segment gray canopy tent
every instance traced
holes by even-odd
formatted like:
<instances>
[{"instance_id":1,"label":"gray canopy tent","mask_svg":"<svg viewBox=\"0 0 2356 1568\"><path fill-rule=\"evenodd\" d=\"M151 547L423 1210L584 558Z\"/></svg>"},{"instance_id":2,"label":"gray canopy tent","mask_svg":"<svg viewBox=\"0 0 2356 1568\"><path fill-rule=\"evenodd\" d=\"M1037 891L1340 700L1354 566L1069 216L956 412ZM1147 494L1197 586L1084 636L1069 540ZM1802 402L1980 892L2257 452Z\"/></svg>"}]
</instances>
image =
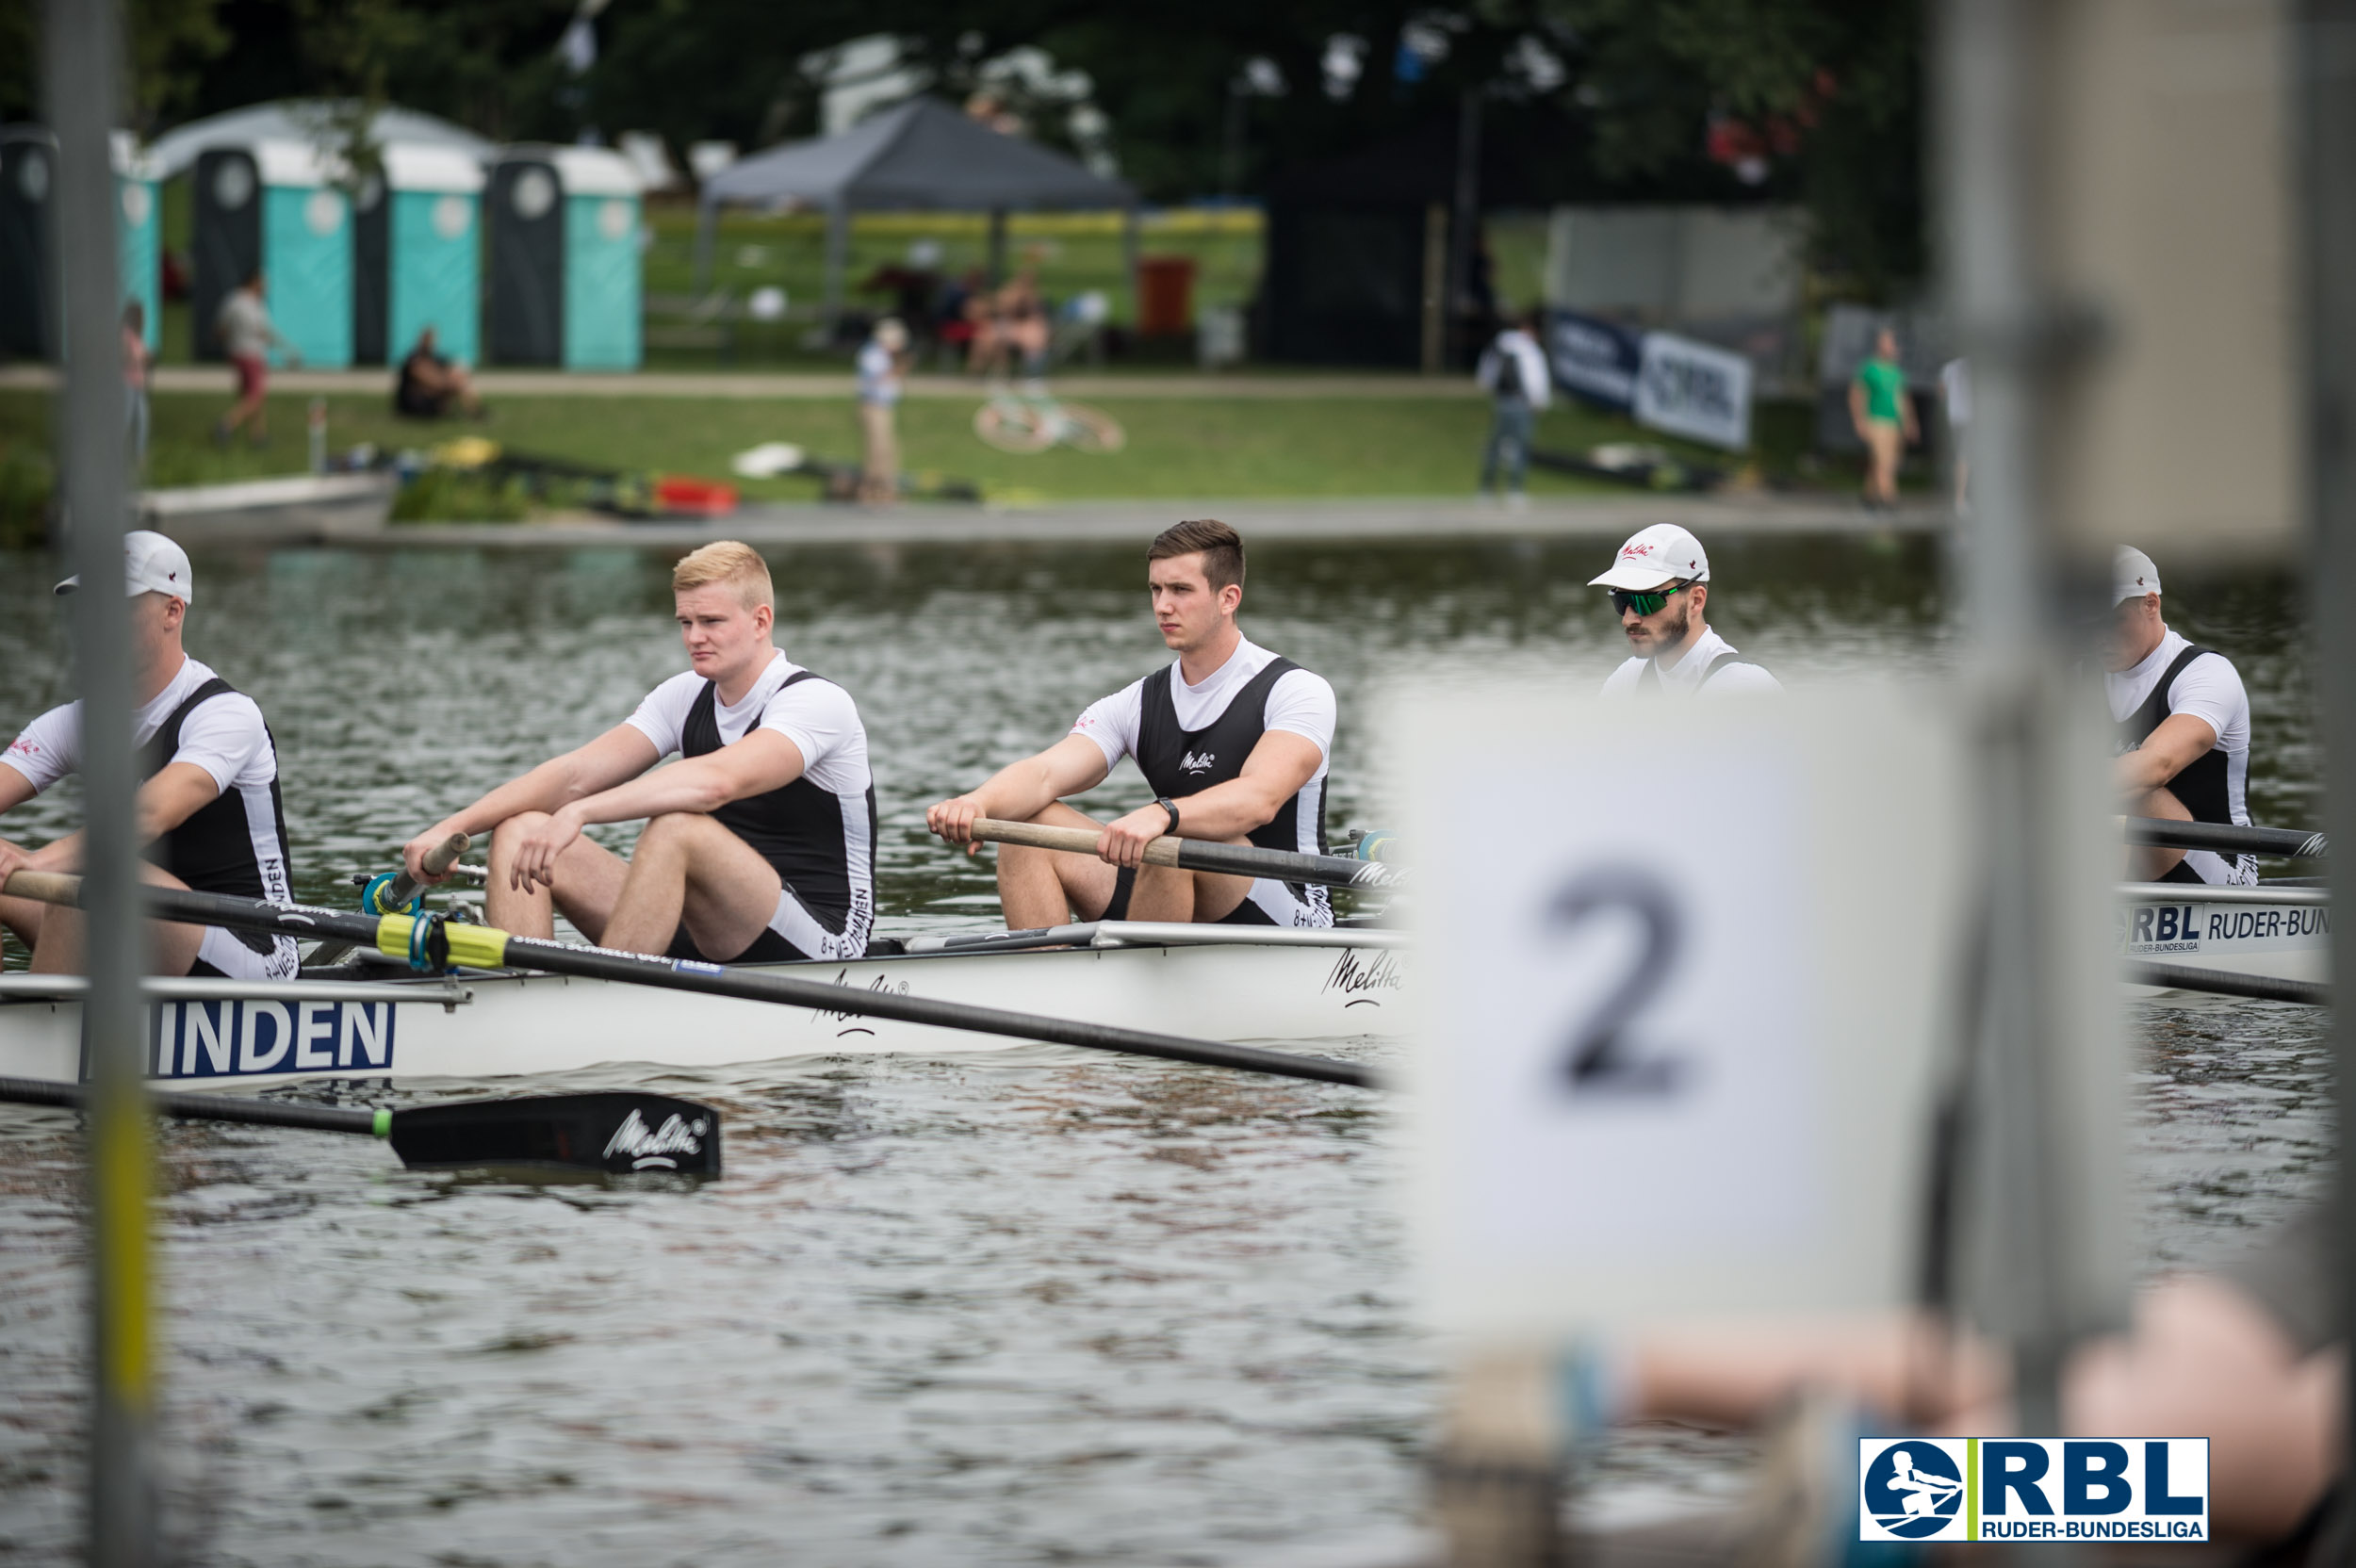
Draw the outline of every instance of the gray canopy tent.
<instances>
[{"instance_id":1,"label":"gray canopy tent","mask_svg":"<svg viewBox=\"0 0 2356 1568\"><path fill-rule=\"evenodd\" d=\"M718 212L722 204L762 205L794 203L824 208L828 215L824 302L829 318L841 310L851 212L882 209L981 210L989 212L992 280L1004 271L1006 216L1009 210L1047 208L1124 210L1123 240L1133 307L1137 297L1137 192L1125 182L1098 175L1072 159L1023 139L992 131L941 100L920 96L874 116L838 136L781 145L735 163L707 181L701 194L695 268L698 289L710 285Z\"/></svg>"}]
</instances>

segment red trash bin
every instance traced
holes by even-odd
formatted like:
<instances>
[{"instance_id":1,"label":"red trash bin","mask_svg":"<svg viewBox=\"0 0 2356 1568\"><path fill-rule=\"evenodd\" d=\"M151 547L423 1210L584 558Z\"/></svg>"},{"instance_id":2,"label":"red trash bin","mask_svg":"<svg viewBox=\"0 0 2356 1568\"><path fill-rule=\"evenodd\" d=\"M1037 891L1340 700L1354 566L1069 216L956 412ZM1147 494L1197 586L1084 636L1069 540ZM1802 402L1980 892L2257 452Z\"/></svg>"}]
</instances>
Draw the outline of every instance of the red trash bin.
<instances>
[{"instance_id":1,"label":"red trash bin","mask_svg":"<svg viewBox=\"0 0 2356 1568\"><path fill-rule=\"evenodd\" d=\"M1190 256L1145 256L1138 260L1139 314L1137 332L1143 337L1182 335L1192 329L1191 290L1197 262Z\"/></svg>"}]
</instances>

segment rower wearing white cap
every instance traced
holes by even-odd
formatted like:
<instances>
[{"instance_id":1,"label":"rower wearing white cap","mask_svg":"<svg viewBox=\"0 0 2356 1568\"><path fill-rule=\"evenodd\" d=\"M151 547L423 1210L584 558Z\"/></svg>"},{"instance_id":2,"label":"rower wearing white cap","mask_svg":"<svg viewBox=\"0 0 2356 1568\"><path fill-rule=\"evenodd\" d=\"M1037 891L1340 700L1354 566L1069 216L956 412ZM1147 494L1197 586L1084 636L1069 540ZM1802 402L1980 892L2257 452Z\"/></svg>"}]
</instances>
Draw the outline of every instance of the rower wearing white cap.
<instances>
[{"instance_id":1,"label":"rower wearing white cap","mask_svg":"<svg viewBox=\"0 0 2356 1568\"><path fill-rule=\"evenodd\" d=\"M1780 684L1764 667L1743 658L1705 622L1710 570L1701 544L1688 530L1673 524L1658 524L1642 531L1624 543L1612 566L1589 583L1606 588L1633 654L1606 678L1602 694L1614 697L1659 693L1688 696L1782 691Z\"/></svg>"},{"instance_id":2,"label":"rower wearing white cap","mask_svg":"<svg viewBox=\"0 0 2356 1568\"><path fill-rule=\"evenodd\" d=\"M2129 814L2180 821L2248 825L2246 792L2251 728L2249 698L2238 672L2225 655L2192 644L2163 621L2160 574L2144 551L2122 546L2115 554L2113 643L2104 684L2112 717L2119 726L2116 780ZM2134 879L2247 885L2257 882L2255 857L2140 846L2130 850L2130 874Z\"/></svg>"},{"instance_id":3,"label":"rower wearing white cap","mask_svg":"<svg viewBox=\"0 0 2356 1568\"><path fill-rule=\"evenodd\" d=\"M191 566L182 547L160 533L139 530L125 533L125 571L133 636L135 733L144 780L137 798L140 833L149 840L144 874L159 885L290 903L285 823L274 744L258 706L182 648L182 634L192 595ZM157 923L154 937L157 973L252 979L289 979L300 966L292 938L237 934L218 928ZM82 706L77 700L35 718L0 757L0 814L12 809L79 769ZM83 942L79 911L0 896L0 922L33 949L33 969L54 972L79 972ZM0 839L0 883L17 869L73 872L81 866L82 835L77 832L33 852ZM75 590L78 577L56 585L59 595Z\"/></svg>"}]
</instances>

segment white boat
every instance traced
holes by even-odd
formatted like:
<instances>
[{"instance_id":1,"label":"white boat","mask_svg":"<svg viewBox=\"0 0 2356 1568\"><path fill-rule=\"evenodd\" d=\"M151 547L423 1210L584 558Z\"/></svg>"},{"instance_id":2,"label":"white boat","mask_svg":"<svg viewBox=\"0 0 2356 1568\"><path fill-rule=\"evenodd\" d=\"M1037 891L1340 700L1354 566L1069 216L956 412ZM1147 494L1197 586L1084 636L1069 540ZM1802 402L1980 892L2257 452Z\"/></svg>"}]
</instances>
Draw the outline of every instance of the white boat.
<instances>
[{"instance_id":1,"label":"white boat","mask_svg":"<svg viewBox=\"0 0 2356 1568\"><path fill-rule=\"evenodd\" d=\"M184 1087L265 1086L304 1080L465 1078L559 1073L612 1063L697 1069L817 1054L950 1054L1006 1048L1006 1037L603 980L500 971L431 978L385 967L366 979L153 980L148 1064L151 1078ZM1040 933L913 939L910 953L848 962L745 966L878 990L1211 1040L1299 1043L1396 1032L1408 969L1402 933L1362 927L1307 930L1109 921ZM0 1075L70 1083L80 1078L80 977L0 974Z\"/></svg>"},{"instance_id":2,"label":"white boat","mask_svg":"<svg viewBox=\"0 0 2356 1568\"><path fill-rule=\"evenodd\" d=\"M2116 945L2122 957L2235 974L2317 983L2328 982L2331 915L2329 889L2319 886L2268 884L2242 887L2157 882L2121 885L2117 908Z\"/></svg>"}]
</instances>

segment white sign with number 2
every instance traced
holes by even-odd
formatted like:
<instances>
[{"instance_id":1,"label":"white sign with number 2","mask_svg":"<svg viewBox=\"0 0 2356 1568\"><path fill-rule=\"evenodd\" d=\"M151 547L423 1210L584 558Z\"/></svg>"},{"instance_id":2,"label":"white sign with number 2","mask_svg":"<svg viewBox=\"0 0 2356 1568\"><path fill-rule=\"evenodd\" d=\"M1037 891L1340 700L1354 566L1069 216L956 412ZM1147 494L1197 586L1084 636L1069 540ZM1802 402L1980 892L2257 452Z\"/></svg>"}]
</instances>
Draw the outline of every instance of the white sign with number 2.
<instances>
[{"instance_id":1,"label":"white sign with number 2","mask_svg":"<svg viewBox=\"0 0 2356 1568\"><path fill-rule=\"evenodd\" d=\"M1933 1047L1941 1008L1952 1004L1960 878L1955 745L1931 717L1946 706L1873 685L1757 699L1605 703L1538 692L1409 697L1395 731L1418 875L1417 942L1427 972L1410 1075L1417 1168L1412 1188L1428 1298L1440 1327L1488 1335L1557 1336L1726 1314L1867 1307L1904 1299L1922 1197Z\"/></svg>"}]
</instances>

